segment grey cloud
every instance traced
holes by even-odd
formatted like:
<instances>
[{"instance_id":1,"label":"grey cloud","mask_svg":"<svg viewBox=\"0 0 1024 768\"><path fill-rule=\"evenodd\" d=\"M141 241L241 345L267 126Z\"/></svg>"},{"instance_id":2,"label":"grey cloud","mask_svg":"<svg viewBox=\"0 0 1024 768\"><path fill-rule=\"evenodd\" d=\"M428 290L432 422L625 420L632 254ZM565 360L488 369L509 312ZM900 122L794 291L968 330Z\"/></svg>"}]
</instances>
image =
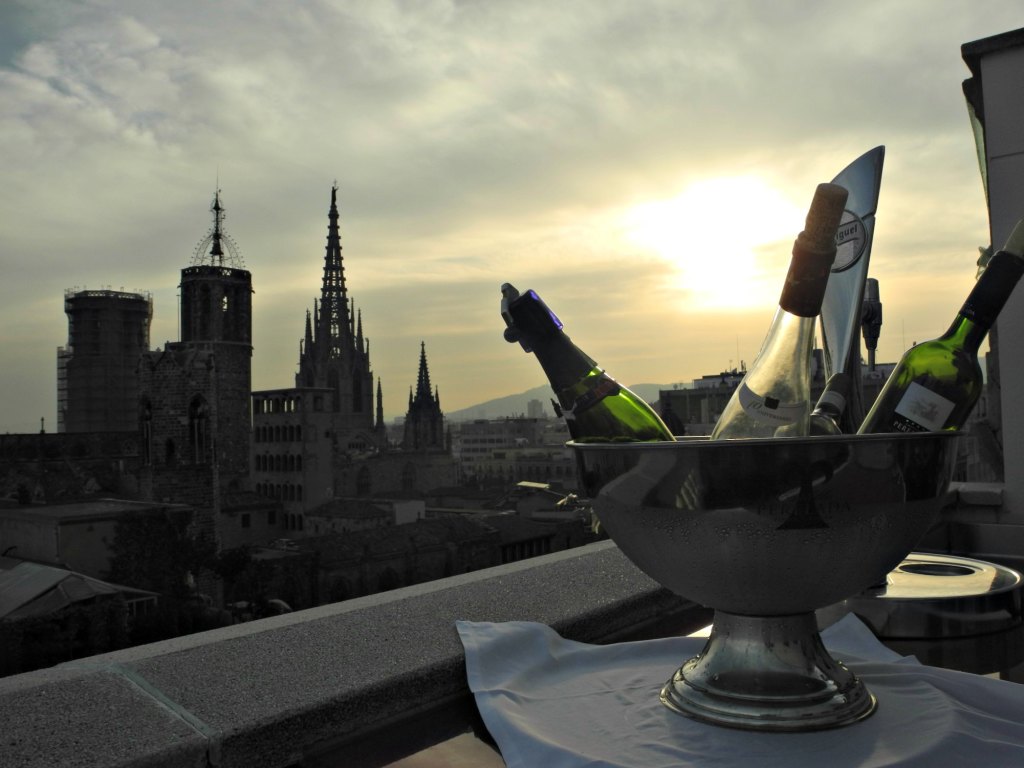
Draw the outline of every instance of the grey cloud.
<instances>
[{"instance_id":1,"label":"grey cloud","mask_svg":"<svg viewBox=\"0 0 1024 768\"><path fill-rule=\"evenodd\" d=\"M1019 3L945 4L940 14L930 2L649 2L505 3L305 1L288 3L135 1L129 4L31 1L0 3L0 124L5 182L0 188L0 262L8 275L17 264L17 290L4 284L0 322L9 322L45 292L54 297L75 281L168 289L209 223L206 208L219 172L229 213L228 227L241 246L268 317L294 317L294 328L259 328L258 366L275 365L272 387L286 385L305 308L317 291L330 182L340 181L343 237L354 296L369 303L367 323L419 321L440 334L455 334L448 306L483 304L470 315L490 323L493 284L519 271L552 292L626 304L658 282L654 264L639 264L628 278L617 275L619 252L583 252L562 229L630 200L678 194L681 181L709 174L768 168L786 183L813 184L877 142L890 145L883 203L895 216L898 200L913 209L930 189L971 185L957 205L982 205L959 86L966 73L957 48L964 41L1019 26ZM298 260L309 274L308 299L285 311L274 294ZM586 281L558 266L589 261L593 271ZM891 242L918 249L935 243L893 233ZM936 241L955 237L956 218L948 217ZM157 309L173 328L174 301ZM389 365L377 346L376 366Z\"/></svg>"}]
</instances>

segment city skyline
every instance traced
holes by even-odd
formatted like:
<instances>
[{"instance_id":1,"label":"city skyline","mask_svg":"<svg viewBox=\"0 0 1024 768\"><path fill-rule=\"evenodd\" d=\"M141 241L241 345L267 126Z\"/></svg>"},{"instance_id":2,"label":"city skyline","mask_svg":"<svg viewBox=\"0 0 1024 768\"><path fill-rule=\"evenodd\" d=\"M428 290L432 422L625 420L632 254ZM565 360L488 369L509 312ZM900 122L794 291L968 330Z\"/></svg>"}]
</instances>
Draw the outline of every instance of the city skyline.
<instances>
[{"instance_id":1,"label":"city skyline","mask_svg":"<svg viewBox=\"0 0 1024 768\"><path fill-rule=\"evenodd\" d=\"M0 433L56 429L56 349L67 342L64 290L105 287L150 293L154 299L153 348L178 339L177 281L211 223L209 207L218 186L227 212L226 230L239 246L254 286L253 390L292 387L306 310L319 295L331 188L336 180L346 283L369 339L374 375L382 380L387 420L404 413L423 341L445 413L544 383L535 360L501 339L500 284L536 289L560 316L574 341L626 384L683 382L753 360L771 318L794 240L815 187L873 145L887 148L870 274L880 280L885 317L877 360L894 361L908 345L943 332L972 284L978 247L989 244L984 194L960 82L969 76L959 45L1024 26L1024 14L1014 2L798 3L621 3L519 4L295 2L285 12L241 3L75 3L15 1L0 6L0 143L6 182L0 186L0 361Z\"/></svg>"}]
</instances>

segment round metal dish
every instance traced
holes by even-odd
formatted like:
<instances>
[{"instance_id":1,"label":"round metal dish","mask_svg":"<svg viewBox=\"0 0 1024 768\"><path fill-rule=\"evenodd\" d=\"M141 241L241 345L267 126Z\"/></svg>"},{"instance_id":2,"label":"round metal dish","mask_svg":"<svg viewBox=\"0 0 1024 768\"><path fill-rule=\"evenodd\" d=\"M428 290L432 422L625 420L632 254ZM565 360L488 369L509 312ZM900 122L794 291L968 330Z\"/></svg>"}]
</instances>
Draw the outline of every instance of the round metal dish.
<instances>
[{"instance_id":1,"label":"round metal dish","mask_svg":"<svg viewBox=\"0 0 1024 768\"><path fill-rule=\"evenodd\" d=\"M1020 682L1018 667L1024 660L1024 639L1022 603L1024 580L1018 571L996 563L956 556L915 552L910 554L889 573L883 587L869 589L844 601L841 607L846 612L853 611L890 648L904 655L913 655L926 664L982 674L994 674Z\"/></svg>"},{"instance_id":2,"label":"round metal dish","mask_svg":"<svg viewBox=\"0 0 1024 768\"><path fill-rule=\"evenodd\" d=\"M902 561L931 523L947 496L957 432L713 441L699 439L657 443L570 443L576 454L582 485L603 525L626 556L657 581L681 595L715 609L714 627L702 653L684 664L665 686L661 699L675 711L715 724L759 730L800 731L835 727L855 722L872 713L876 702L860 680L823 649L813 612L864 590Z\"/></svg>"},{"instance_id":3,"label":"round metal dish","mask_svg":"<svg viewBox=\"0 0 1024 768\"><path fill-rule=\"evenodd\" d=\"M848 599L847 607L868 625L878 637L886 639L925 639L975 636L1017 627L1022 623L1022 594L1024 582L1016 570L991 562L955 556L914 552L908 555L889 573L884 587L865 591Z\"/></svg>"}]
</instances>

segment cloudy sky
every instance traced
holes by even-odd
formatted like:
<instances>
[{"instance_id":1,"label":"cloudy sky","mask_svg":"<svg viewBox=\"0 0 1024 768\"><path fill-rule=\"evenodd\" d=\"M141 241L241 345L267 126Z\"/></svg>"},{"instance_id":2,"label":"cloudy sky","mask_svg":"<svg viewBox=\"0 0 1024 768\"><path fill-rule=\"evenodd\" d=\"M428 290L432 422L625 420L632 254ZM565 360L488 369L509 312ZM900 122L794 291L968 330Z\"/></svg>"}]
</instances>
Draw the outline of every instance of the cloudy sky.
<instances>
[{"instance_id":1,"label":"cloudy sky","mask_svg":"<svg viewBox=\"0 0 1024 768\"><path fill-rule=\"evenodd\" d=\"M545 2L296 0L277 2L175 0L2 0L0 12L0 433L56 428L56 349L68 340L62 293L76 287L145 290L154 296L153 347L178 339L177 278L210 226L209 204L219 183L228 226L254 282L254 389L292 386L305 312L319 293L331 186L337 180L347 285L361 313L389 418L403 413L423 340L446 412L544 383L536 362L503 339L498 307L501 282L538 290L561 316L572 338L625 384L683 382L754 359L774 309L792 245L815 187L876 144L887 150L871 273L880 280L885 317L878 360L895 360L907 345L943 332L971 285L978 246L989 242L984 197L960 82L968 76L960 44L1024 26L1020 0L772 1L629 0Z\"/></svg>"}]
</instances>

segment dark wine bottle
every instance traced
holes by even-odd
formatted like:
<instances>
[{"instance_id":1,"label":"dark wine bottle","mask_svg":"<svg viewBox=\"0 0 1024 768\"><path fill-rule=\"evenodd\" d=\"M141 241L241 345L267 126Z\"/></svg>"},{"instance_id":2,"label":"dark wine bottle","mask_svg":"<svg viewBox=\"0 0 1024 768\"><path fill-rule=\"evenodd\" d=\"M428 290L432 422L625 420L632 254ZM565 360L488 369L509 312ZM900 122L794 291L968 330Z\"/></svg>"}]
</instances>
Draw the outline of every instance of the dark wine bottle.
<instances>
[{"instance_id":1,"label":"dark wine bottle","mask_svg":"<svg viewBox=\"0 0 1024 768\"><path fill-rule=\"evenodd\" d=\"M830 377L810 417L809 431L811 435L842 435L840 425L843 413L845 409L851 386L851 379L846 373L838 372Z\"/></svg>"},{"instance_id":2,"label":"dark wine bottle","mask_svg":"<svg viewBox=\"0 0 1024 768\"><path fill-rule=\"evenodd\" d=\"M511 284L502 284L501 314L507 325L503 336L511 343L519 342L525 351L534 353L557 396L556 412L565 419L571 438L577 441L640 441L675 440L670 431L655 411L640 397L611 378L598 364L575 345L563 331L563 324L534 290L529 290L522 294Z\"/></svg>"},{"instance_id":3,"label":"dark wine bottle","mask_svg":"<svg viewBox=\"0 0 1024 768\"><path fill-rule=\"evenodd\" d=\"M847 189L834 184L819 184L808 212L805 227L794 243L791 262L775 316L760 352L728 403L711 434L711 439L803 436L808 434L810 403L809 368L814 342L815 327L836 252L835 239L847 198Z\"/></svg>"},{"instance_id":4,"label":"dark wine bottle","mask_svg":"<svg viewBox=\"0 0 1024 768\"><path fill-rule=\"evenodd\" d=\"M918 344L906 352L886 382L859 429L858 434L952 430L958 430L964 425L982 391L983 379L977 355L979 347L1024 272L1024 219L1016 226L1002 250L993 255L948 330L936 339Z\"/></svg>"}]
</instances>

